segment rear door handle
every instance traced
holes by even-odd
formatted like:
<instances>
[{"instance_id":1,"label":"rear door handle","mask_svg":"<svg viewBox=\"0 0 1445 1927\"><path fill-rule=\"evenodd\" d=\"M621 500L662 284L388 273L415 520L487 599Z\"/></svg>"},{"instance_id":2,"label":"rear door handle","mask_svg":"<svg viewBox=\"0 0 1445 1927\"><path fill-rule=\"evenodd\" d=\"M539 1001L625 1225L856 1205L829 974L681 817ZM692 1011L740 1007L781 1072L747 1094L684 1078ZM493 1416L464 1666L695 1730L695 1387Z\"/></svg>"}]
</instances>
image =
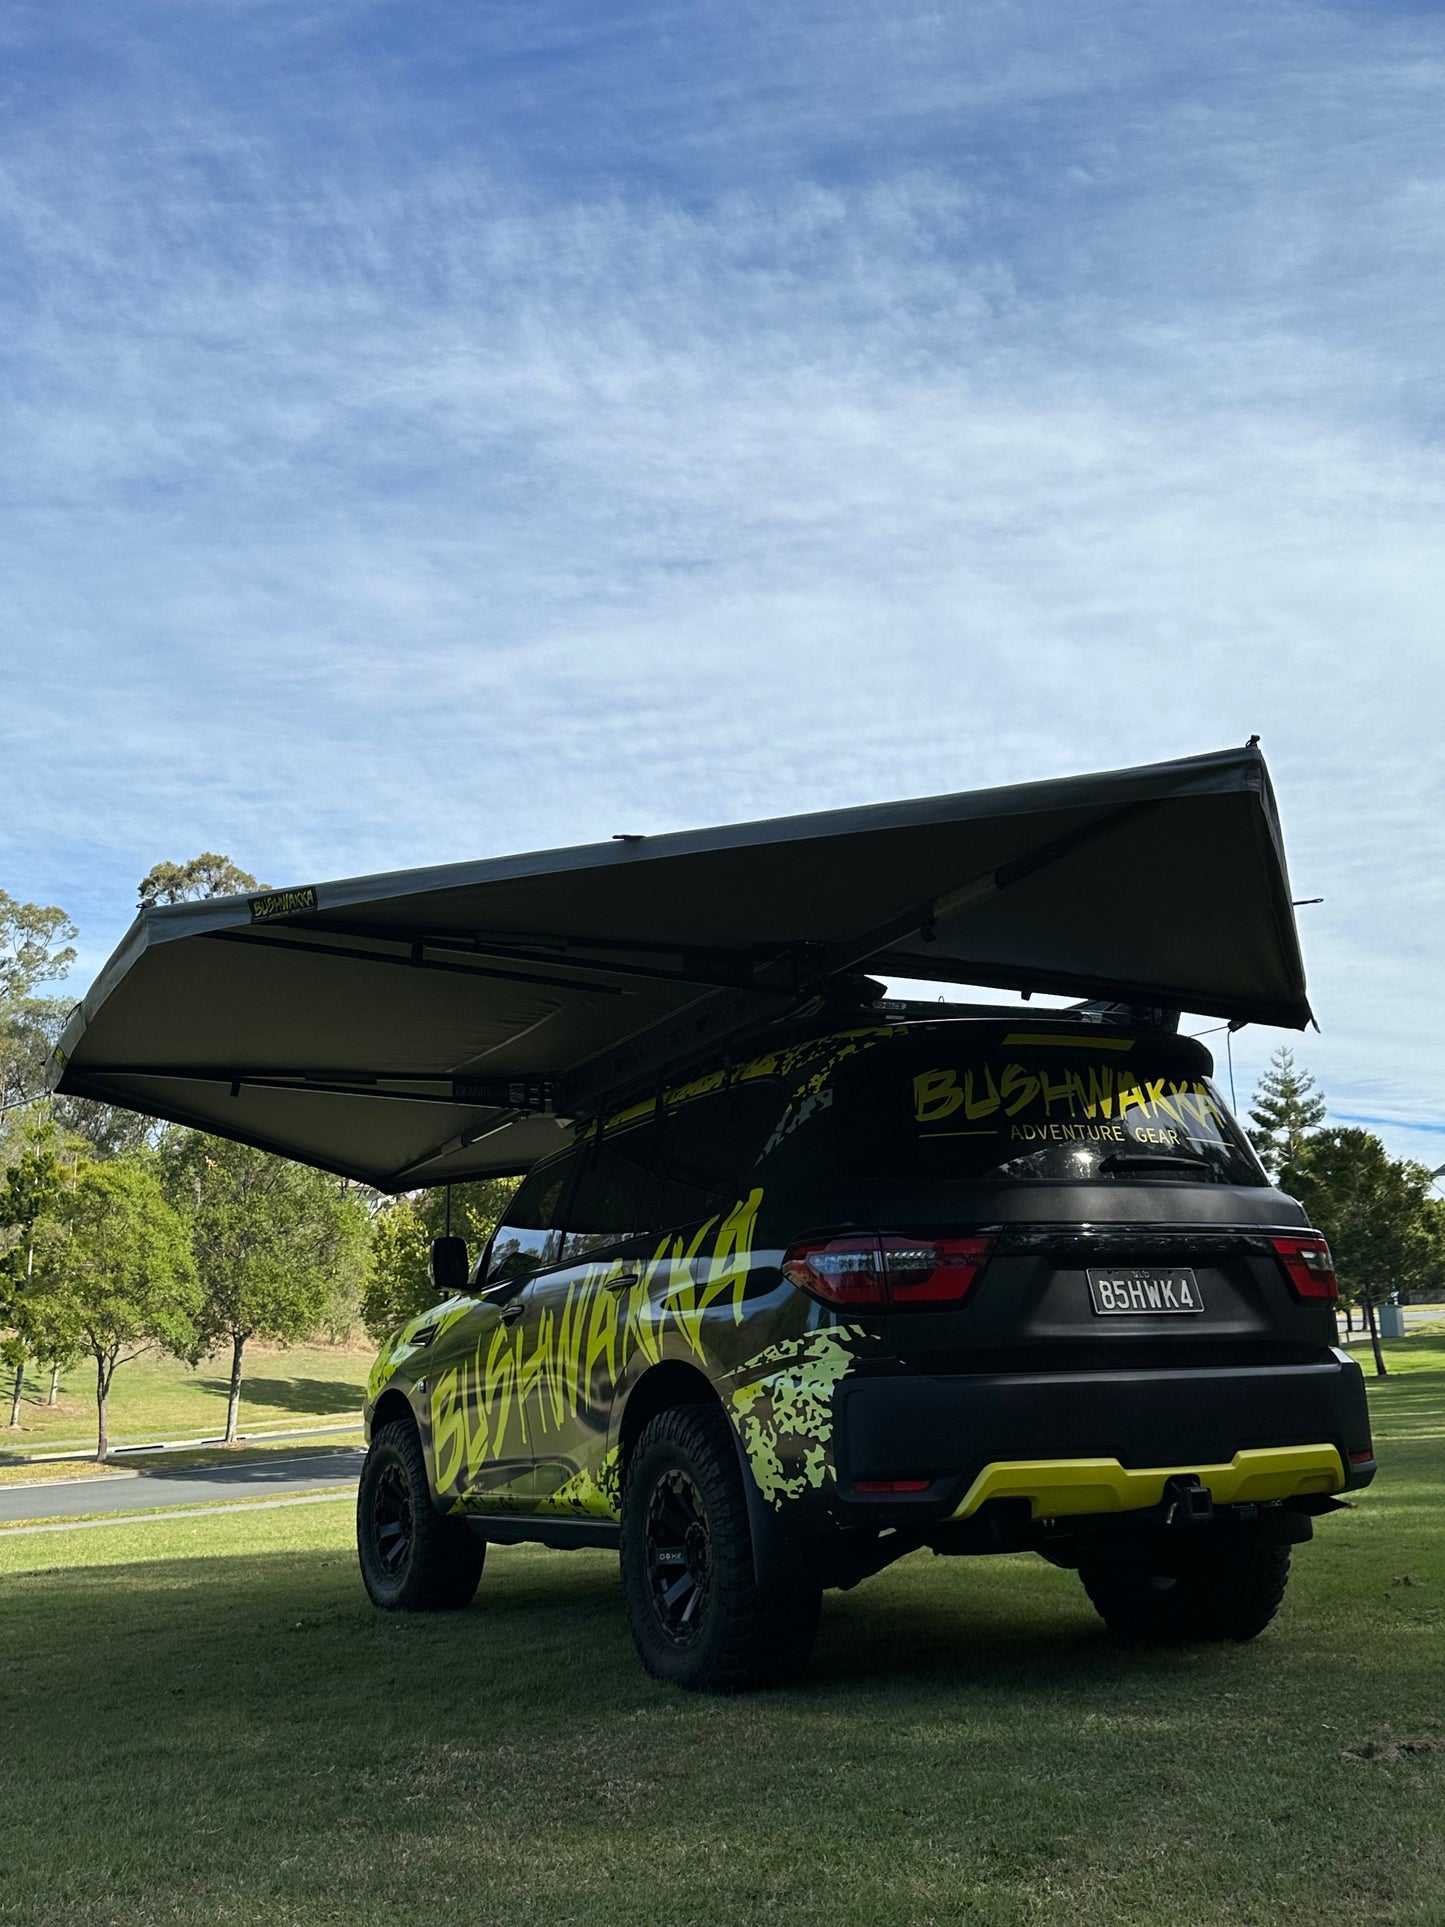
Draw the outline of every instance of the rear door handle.
<instances>
[{"instance_id":1,"label":"rear door handle","mask_svg":"<svg viewBox=\"0 0 1445 1927\"><path fill-rule=\"evenodd\" d=\"M640 1274L635 1271L622 1273L610 1278L605 1281L605 1288L611 1291L619 1291L632 1287L639 1282Z\"/></svg>"},{"instance_id":2,"label":"rear door handle","mask_svg":"<svg viewBox=\"0 0 1445 1927\"><path fill-rule=\"evenodd\" d=\"M523 1301L519 1299L502 1304L498 1309L499 1318L504 1322L511 1323L521 1316L525 1307Z\"/></svg>"}]
</instances>

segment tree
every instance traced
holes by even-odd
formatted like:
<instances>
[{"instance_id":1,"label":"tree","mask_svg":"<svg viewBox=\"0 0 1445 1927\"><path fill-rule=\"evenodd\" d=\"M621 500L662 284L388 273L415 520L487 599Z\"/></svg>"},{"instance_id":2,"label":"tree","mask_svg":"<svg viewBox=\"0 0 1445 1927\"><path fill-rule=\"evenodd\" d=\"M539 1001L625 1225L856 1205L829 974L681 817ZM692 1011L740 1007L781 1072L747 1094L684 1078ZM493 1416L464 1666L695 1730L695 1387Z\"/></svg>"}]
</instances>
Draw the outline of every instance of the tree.
<instances>
[{"instance_id":1,"label":"tree","mask_svg":"<svg viewBox=\"0 0 1445 1927\"><path fill-rule=\"evenodd\" d=\"M369 1332L378 1340L439 1300L428 1271L429 1240L444 1233L448 1216L445 1186L388 1201L377 1214L373 1226L371 1273L362 1302L362 1318ZM488 1242L516 1186L512 1180L495 1180L451 1186L451 1221L454 1234L465 1236L474 1255Z\"/></svg>"},{"instance_id":2,"label":"tree","mask_svg":"<svg viewBox=\"0 0 1445 1927\"><path fill-rule=\"evenodd\" d=\"M1249 1139L1272 1179L1278 1180L1281 1168L1297 1161L1310 1134L1322 1127L1326 1112L1324 1096L1316 1090L1312 1075L1295 1067L1292 1051L1286 1047L1277 1048L1257 1089L1249 1115L1255 1128L1248 1130Z\"/></svg>"},{"instance_id":3,"label":"tree","mask_svg":"<svg viewBox=\"0 0 1445 1927\"><path fill-rule=\"evenodd\" d=\"M173 904L186 900L240 895L266 888L253 875L237 866L229 857L211 851L180 864L160 862L139 883L139 908Z\"/></svg>"},{"instance_id":4,"label":"tree","mask_svg":"<svg viewBox=\"0 0 1445 1927\"><path fill-rule=\"evenodd\" d=\"M1445 1291L1445 1199L1427 1195L1421 1208L1422 1238L1419 1267L1411 1286L1412 1293L1426 1294L1432 1300L1438 1300ZM1434 1182L1434 1174L1430 1173L1430 1183Z\"/></svg>"},{"instance_id":5,"label":"tree","mask_svg":"<svg viewBox=\"0 0 1445 1927\"><path fill-rule=\"evenodd\" d=\"M46 1063L68 1006L61 1000L35 995L43 983L64 979L77 955L69 940L79 934L63 909L21 902L0 889L0 1120L10 1109L27 1104L43 1091Z\"/></svg>"},{"instance_id":6,"label":"tree","mask_svg":"<svg viewBox=\"0 0 1445 1927\"><path fill-rule=\"evenodd\" d=\"M0 1124L9 1112L33 1106L43 1095L50 1058L72 1007L69 998L36 995L39 986L65 978L77 954L69 941L78 934L75 925L59 907L20 903L0 890ZM151 1121L93 1100L66 1096L50 1100L49 1112L65 1131L80 1133L102 1158L145 1148L150 1139Z\"/></svg>"},{"instance_id":7,"label":"tree","mask_svg":"<svg viewBox=\"0 0 1445 1927\"><path fill-rule=\"evenodd\" d=\"M1429 1174L1421 1165L1391 1159L1379 1139L1361 1128L1323 1129L1303 1140L1295 1158L1281 1169L1279 1183L1299 1200L1329 1242L1342 1295L1364 1307L1378 1376L1387 1375L1375 1310L1379 1302L1418 1279L1435 1257L1431 1245L1432 1223L1427 1214Z\"/></svg>"},{"instance_id":8,"label":"tree","mask_svg":"<svg viewBox=\"0 0 1445 1927\"><path fill-rule=\"evenodd\" d=\"M13 1344L24 1353L26 1360L33 1358L50 1369L49 1405L57 1404L59 1373L79 1357L83 1349L74 1314L74 1305L67 1292L65 1265L67 1246L66 1228L58 1218L41 1217L33 1228L33 1269L26 1282L25 1294L17 1307Z\"/></svg>"},{"instance_id":9,"label":"tree","mask_svg":"<svg viewBox=\"0 0 1445 1927\"><path fill-rule=\"evenodd\" d=\"M0 1259L0 1321L11 1330L4 1347L4 1363L15 1368L9 1426L18 1429L25 1371L31 1350L27 1328L28 1301L34 1290L36 1252L44 1237L43 1223L53 1219L61 1195L64 1172L56 1151L54 1127L47 1121L33 1129L18 1161L7 1169L0 1195L0 1226L16 1234L10 1249Z\"/></svg>"},{"instance_id":10,"label":"tree","mask_svg":"<svg viewBox=\"0 0 1445 1927\"><path fill-rule=\"evenodd\" d=\"M116 1369L146 1352L162 1348L187 1359L195 1355L200 1297L185 1225L164 1197L149 1158L122 1157L81 1170L73 1189L62 1197L58 1215L66 1235L47 1267L46 1296L56 1331L65 1330L76 1351L89 1353L95 1365L97 1401L97 1461L104 1462L108 1454L108 1399Z\"/></svg>"},{"instance_id":11,"label":"tree","mask_svg":"<svg viewBox=\"0 0 1445 1927\"><path fill-rule=\"evenodd\" d=\"M107 1104L99 1100L65 1094L51 1096L48 1108L58 1125L82 1138L96 1159L104 1160L119 1156L137 1156L151 1148L166 1127L148 1116Z\"/></svg>"},{"instance_id":12,"label":"tree","mask_svg":"<svg viewBox=\"0 0 1445 1927\"><path fill-rule=\"evenodd\" d=\"M229 1347L231 1367L225 1438L231 1444L237 1434L245 1346L254 1338L288 1344L313 1332L327 1311L343 1268L364 1266L369 1217L360 1191L337 1178L250 1147L189 1130L172 1133L159 1152L166 1193L187 1219L202 1295L197 1329L203 1350Z\"/></svg>"},{"instance_id":13,"label":"tree","mask_svg":"<svg viewBox=\"0 0 1445 1927\"><path fill-rule=\"evenodd\" d=\"M0 889L0 1005L14 1003L31 996L38 984L65 977L77 954L69 942L79 933L64 911L54 906L21 903Z\"/></svg>"},{"instance_id":14,"label":"tree","mask_svg":"<svg viewBox=\"0 0 1445 1927\"><path fill-rule=\"evenodd\" d=\"M0 1004L0 1116L28 1106L44 1094L48 1062L71 1006L64 999L27 997Z\"/></svg>"}]
</instances>

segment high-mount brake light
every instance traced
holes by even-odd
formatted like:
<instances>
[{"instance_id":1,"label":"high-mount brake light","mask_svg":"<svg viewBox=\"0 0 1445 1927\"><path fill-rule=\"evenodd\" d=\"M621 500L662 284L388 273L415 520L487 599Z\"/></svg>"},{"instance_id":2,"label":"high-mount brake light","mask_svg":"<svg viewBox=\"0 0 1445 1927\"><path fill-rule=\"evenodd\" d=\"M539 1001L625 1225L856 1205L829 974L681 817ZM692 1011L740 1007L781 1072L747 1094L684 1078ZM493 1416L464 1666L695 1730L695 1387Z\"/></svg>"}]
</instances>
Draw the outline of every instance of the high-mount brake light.
<instances>
[{"instance_id":1,"label":"high-mount brake light","mask_svg":"<svg viewBox=\"0 0 1445 1927\"><path fill-rule=\"evenodd\" d=\"M791 1282L830 1305L857 1310L897 1310L960 1305L968 1295L993 1249L994 1233L913 1237L887 1233L854 1235L795 1243L786 1254L782 1269Z\"/></svg>"},{"instance_id":2,"label":"high-mount brake light","mask_svg":"<svg viewBox=\"0 0 1445 1927\"><path fill-rule=\"evenodd\" d=\"M1305 1300L1335 1302L1338 1297L1337 1281L1329 1246L1321 1236L1307 1237L1273 1236L1270 1241L1298 1297Z\"/></svg>"}]
</instances>

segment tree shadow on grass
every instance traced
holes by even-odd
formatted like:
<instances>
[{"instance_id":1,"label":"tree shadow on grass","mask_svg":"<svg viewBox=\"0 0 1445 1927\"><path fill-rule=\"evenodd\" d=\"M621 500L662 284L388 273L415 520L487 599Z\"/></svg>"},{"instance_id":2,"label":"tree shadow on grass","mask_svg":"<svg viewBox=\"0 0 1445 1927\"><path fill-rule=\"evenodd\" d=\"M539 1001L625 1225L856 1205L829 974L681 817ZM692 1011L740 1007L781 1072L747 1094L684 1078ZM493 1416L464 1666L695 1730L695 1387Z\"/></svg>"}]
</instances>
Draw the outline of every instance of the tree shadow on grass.
<instances>
[{"instance_id":1,"label":"tree shadow on grass","mask_svg":"<svg viewBox=\"0 0 1445 1927\"><path fill-rule=\"evenodd\" d=\"M1014 1875L1054 1877L1074 1838L1092 1842L1098 1826L1078 1787L1140 1800L1137 1762L1113 1774L1123 1677L1140 1688L1127 1712L1173 1774L1149 1778L1147 1810L1193 1850L1201 1828L1196 1789L1177 1755L1198 1738L1264 1788L1277 1755L1250 1766L1235 1737L1256 1715L1248 1691L1217 1708L1197 1692L1201 1669L1187 1657L1143 1661L1110 1645L1073 1591L1018 1567L976 1584L926 1564L827 1603L817 1660L797 1688L721 1701L658 1687L643 1675L626 1633L615 1557L495 1549L468 1611L410 1616L373 1611L345 1546L146 1558L138 1535L130 1562L0 1579L0 1640L7 1652L7 1820L26 1850L10 1863L7 1918L148 1927L159 1919L382 1923L427 1918L551 1921L922 1918L910 1862L889 1857L890 1831L929 1865L946 1853L983 1897L946 1915L1015 1922ZM781 1913L748 1843L771 1832L793 1854ZM1132 1918L1130 1899L1157 1900L1151 1872L1087 1918ZM876 1917L849 1904L843 1880L860 1880L862 1897L898 1894ZM838 1888L827 1910L804 1903L799 1877ZM958 1858L977 1804L984 1845L975 1861ZM1139 1919L1205 1918L1187 1897ZM1069 1895L1040 1893L1053 1918L1073 1918ZM738 1868L734 1885L709 1870L709 1854ZM1233 1877L1212 1847L1219 1892ZM1019 1804L1032 1802L1020 1830L1006 1831Z\"/></svg>"},{"instance_id":2,"label":"tree shadow on grass","mask_svg":"<svg viewBox=\"0 0 1445 1927\"><path fill-rule=\"evenodd\" d=\"M516 1744L526 1745L526 1718L544 1708L549 1719L607 1717L621 1707L718 1705L655 1686L642 1672L627 1630L615 1555L492 1547L474 1603L459 1614L380 1614L367 1602L350 1549L142 1563L26 1576L4 1582L12 1631L17 1600L33 1586L36 1603L51 1584L73 1604L90 1595L77 1632L103 1618L109 1646L144 1653L136 1663L176 1699L175 1681L188 1678L186 1648L219 1643L224 1667L254 1647L236 1688L263 1724L272 1693L288 1725L300 1700L323 1690L342 1746L355 1692L358 1743L392 1698L416 1729L462 1743L485 1706L487 1721L517 1722ZM802 1682L761 1702L782 1711L792 1701L802 1713L862 1689L871 1701L930 1699L943 1687L965 1692L983 1686L1107 1701L1123 1672L1187 1670L1185 1656L1131 1652L1109 1640L1082 1597L1062 1608L1058 1592L972 1598L941 1573L937 1591L927 1583L825 1596L818 1648Z\"/></svg>"},{"instance_id":3,"label":"tree shadow on grass","mask_svg":"<svg viewBox=\"0 0 1445 1927\"><path fill-rule=\"evenodd\" d=\"M243 1378L241 1411L244 1424L250 1408L262 1406L283 1412L312 1417L347 1416L360 1411L365 1388L360 1382L349 1383L311 1377L300 1377L292 1379L254 1377L248 1374ZM199 1389L226 1398L229 1394L229 1379L199 1379Z\"/></svg>"},{"instance_id":4,"label":"tree shadow on grass","mask_svg":"<svg viewBox=\"0 0 1445 1927\"><path fill-rule=\"evenodd\" d=\"M972 1603L950 1586L941 1597L894 1596L882 1589L864 1599L825 1597L823 1620L807 1683L832 1692L866 1686L882 1690L919 1688L930 1695L945 1687L966 1691L983 1686L1090 1697L1112 1692L1122 1670L1169 1670L1181 1656L1126 1648L1108 1636L1081 1593L1064 1611L1046 1594L1021 1605L992 1598Z\"/></svg>"}]
</instances>

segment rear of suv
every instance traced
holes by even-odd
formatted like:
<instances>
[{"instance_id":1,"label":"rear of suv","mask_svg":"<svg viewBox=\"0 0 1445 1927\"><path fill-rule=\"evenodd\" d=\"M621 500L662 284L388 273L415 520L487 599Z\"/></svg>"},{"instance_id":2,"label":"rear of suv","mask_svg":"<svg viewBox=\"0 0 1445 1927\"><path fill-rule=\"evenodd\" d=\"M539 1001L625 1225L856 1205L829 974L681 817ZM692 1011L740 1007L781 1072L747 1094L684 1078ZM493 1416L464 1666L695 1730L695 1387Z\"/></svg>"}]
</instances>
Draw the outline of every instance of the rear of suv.
<instances>
[{"instance_id":1,"label":"rear of suv","mask_svg":"<svg viewBox=\"0 0 1445 1927\"><path fill-rule=\"evenodd\" d=\"M806 1663L824 1587L853 1585L919 1546L954 1555L1030 1551L1075 1570L1113 1632L1144 1639L1249 1639L1266 1626L1283 1596L1292 1545L1375 1471L1361 1374L1336 1344L1330 1253L1295 1202L1273 1189L1216 1088L1204 1047L1159 1028L997 1013L986 1018L853 1025L787 1041L599 1118L531 1172L463 1289L395 1334L372 1373L357 1535L370 1596L383 1608L459 1607L473 1596L489 1541L619 1547L630 1626L647 1670L678 1685L727 1692L785 1679Z\"/></svg>"}]
</instances>

